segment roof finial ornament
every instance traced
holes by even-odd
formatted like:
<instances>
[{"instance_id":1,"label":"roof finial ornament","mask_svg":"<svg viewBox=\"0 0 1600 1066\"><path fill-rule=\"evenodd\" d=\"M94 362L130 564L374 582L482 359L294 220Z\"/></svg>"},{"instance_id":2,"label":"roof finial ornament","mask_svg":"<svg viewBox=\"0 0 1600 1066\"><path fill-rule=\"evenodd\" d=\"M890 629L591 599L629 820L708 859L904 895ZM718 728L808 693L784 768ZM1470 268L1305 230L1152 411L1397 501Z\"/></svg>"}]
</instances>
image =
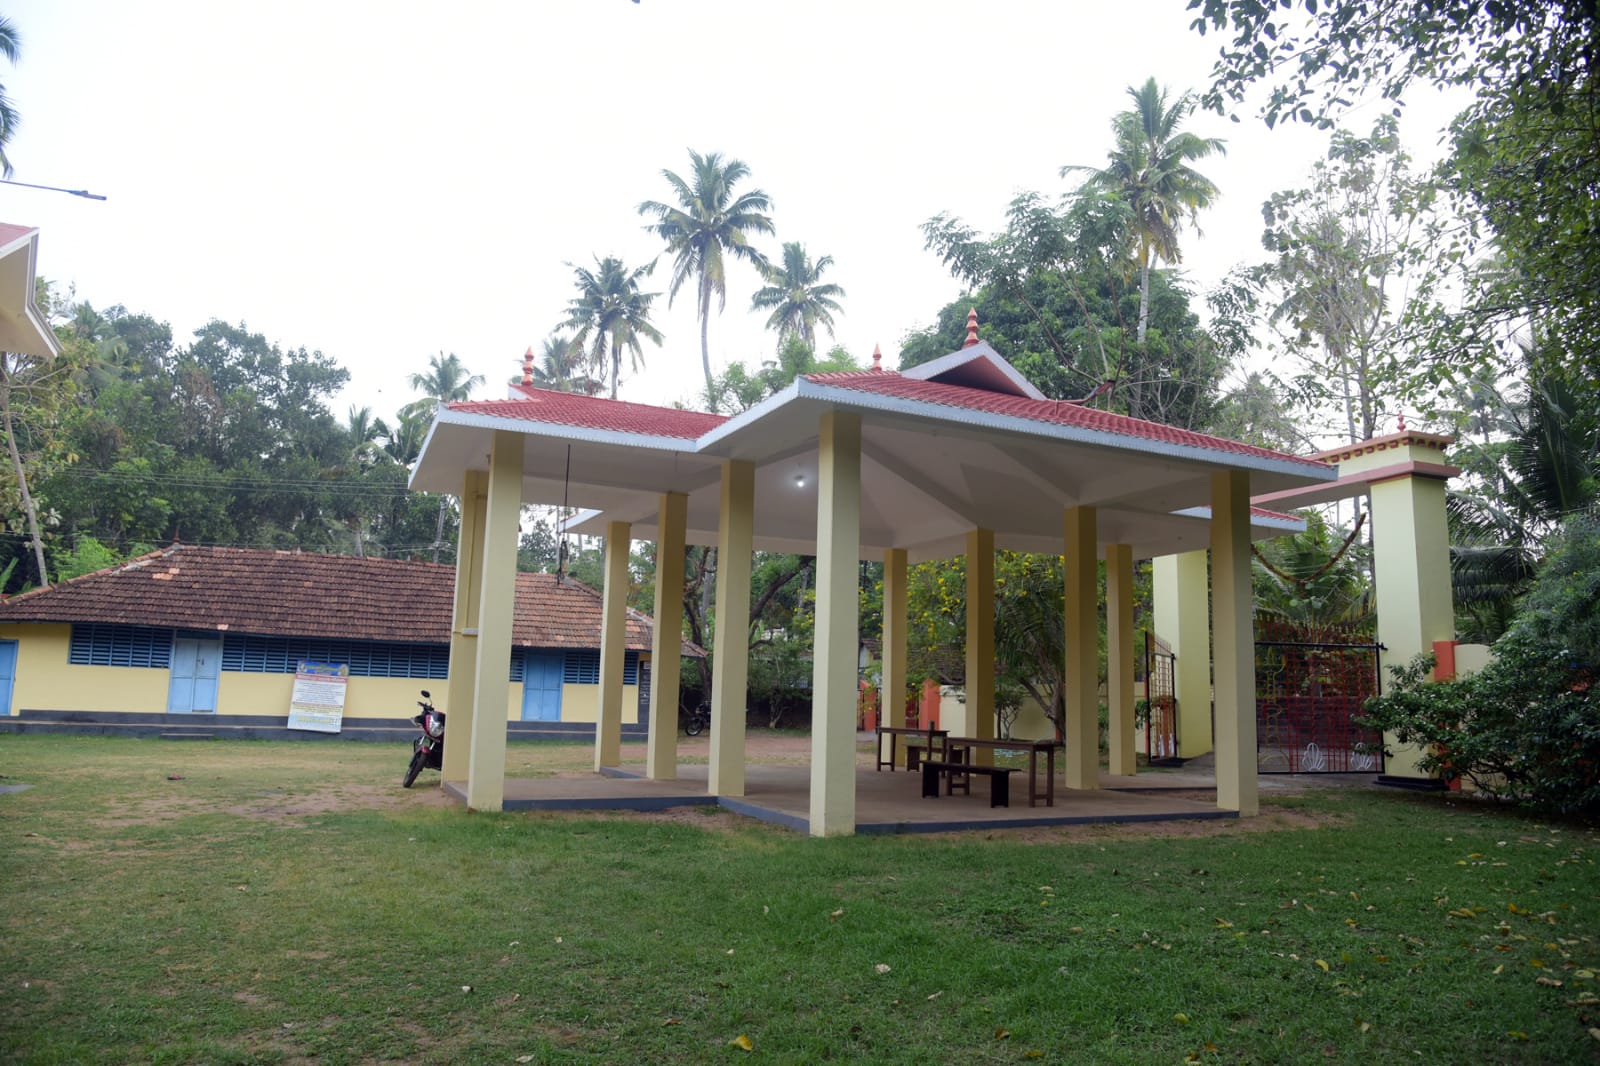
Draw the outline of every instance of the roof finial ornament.
<instances>
[{"instance_id":1,"label":"roof finial ornament","mask_svg":"<svg viewBox=\"0 0 1600 1066\"><path fill-rule=\"evenodd\" d=\"M969 310L967 321L967 335L963 348L975 346L979 343L978 333L977 316L976 308L974 307Z\"/></svg>"},{"instance_id":2,"label":"roof finial ornament","mask_svg":"<svg viewBox=\"0 0 1600 1066\"><path fill-rule=\"evenodd\" d=\"M1404 433L1407 429L1403 409L1398 416L1398 431Z\"/></svg>"},{"instance_id":3,"label":"roof finial ornament","mask_svg":"<svg viewBox=\"0 0 1600 1066\"><path fill-rule=\"evenodd\" d=\"M523 359L523 366L522 385L527 386L532 384L533 376L532 372L534 358L531 346L526 349Z\"/></svg>"},{"instance_id":4,"label":"roof finial ornament","mask_svg":"<svg viewBox=\"0 0 1600 1066\"><path fill-rule=\"evenodd\" d=\"M881 349L881 345L875 345L873 356L873 361L872 370L877 371L882 371L881 362L882 356Z\"/></svg>"}]
</instances>

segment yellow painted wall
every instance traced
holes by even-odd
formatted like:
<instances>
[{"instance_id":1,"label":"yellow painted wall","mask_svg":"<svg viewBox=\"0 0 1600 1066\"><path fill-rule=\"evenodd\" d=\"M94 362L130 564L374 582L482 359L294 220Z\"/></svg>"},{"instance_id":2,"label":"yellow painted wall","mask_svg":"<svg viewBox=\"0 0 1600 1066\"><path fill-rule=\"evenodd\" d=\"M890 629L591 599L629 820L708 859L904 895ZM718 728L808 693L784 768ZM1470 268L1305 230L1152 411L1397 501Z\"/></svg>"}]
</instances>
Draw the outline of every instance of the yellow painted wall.
<instances>
[{"instance_id":1,"label":"yellow painted wall","mask_svg":"<svg viewBox=\"0 0 1600 1066\"><path fill-rule=\"evenodd\" d=\"M167 670L134 667L68 666L70 625L30 624L0 625L0 638L19 642L17 671L12 700L12 715L23 709L36 710L90 711L109 710L136 713L165 713L170 676Z\"/></svg>"},{"instance_id":2,"label":"yellow painted wall","mask_svg":"<svg viewBox=\"0 0 1600 1066\"><path fill-rule=\"evenodd\" d=\"M1455 647L1457 677L1466 677L1477 673L1484 669L1493 659L1493 651L1489 645L1462 643Z\"/></svg>"},{"instance_id":3,"label":"yellow painted wall","mask_svg":"<svg viewBox=\"0 0 1600 1066\"><path fill-rule=\"evenodd\" d=\"M68 665L71 625L15 623L0 625L0 640L18 641L17 673L10 710L14 717L20 709L109 713L166 713L170 676L168 669ZM407 719L416 712L421 689L432 691L436 704L443 706L447 682L443 679L352 677L347 690L345 719ZM218 705L221 715L288 716L294 675L223 671L219 676ZM563 686L562 721L594 722L597 718L598 685L568 684ZM638 724L638 685L624 686L622 722ZM521 720L523 686L512 684L507 699L507 721Z\"/></svg>"},{"instance_id":4,"label":"yellow painted wall","mask_svg":"<svg viewBox=\"0 0 1600 1066\"><path fill-rule=\"evenodd\" d=\"M599 698L599 686L594 684L564 684L562 692L561 722L594 722L598 720ZM635 724L639 721L638 710L638 685L628 685L623 687L622 700L622 723ZM516 699L512 719L520 719L521 709L521 687L516 685Z\"/></svg>"}]
</instances>

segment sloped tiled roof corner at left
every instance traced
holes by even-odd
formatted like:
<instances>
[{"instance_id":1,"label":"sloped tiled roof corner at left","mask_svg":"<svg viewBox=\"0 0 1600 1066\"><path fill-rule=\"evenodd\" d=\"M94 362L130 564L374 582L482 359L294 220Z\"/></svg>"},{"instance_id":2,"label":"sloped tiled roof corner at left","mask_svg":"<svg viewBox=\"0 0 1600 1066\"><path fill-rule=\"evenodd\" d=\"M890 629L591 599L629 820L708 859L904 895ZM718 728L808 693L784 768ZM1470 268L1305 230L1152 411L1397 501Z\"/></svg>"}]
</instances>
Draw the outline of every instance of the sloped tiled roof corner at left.
<instances>
[{"instance_id":1,"label":"sloped tiled roof corner at left","mask_svg":"<svg viewBox=\"0 0 1600 1066\"><path fill-rule=\"evenodd\" d=\"M726 416L703 412L519 386L520 399L457 402L446 405L449 411L461 414L645 436L666 437L691 441L726 421Z\"/></svg>"},{"instance_id":2,"label":"sloped tiled roof corner at left","mask_svg":"<svg viewBox=\"0 0 1600 1066\"><path fill-rule=\"evenodd\" d=\"M265 550L179 546L157 552L0 603L0 622L96 623L263 635L441 644L450 639L455 577L454 567L428 563ZM601 595L576 581L558 582L554 575L518 573L513 624L514 647L594 648L599 645ZM637 651L650 649L653 623L646 614L628 612L626 646ZM704 655L696 646L684 641L684 655Z\"/></svg>"}]
</instances>

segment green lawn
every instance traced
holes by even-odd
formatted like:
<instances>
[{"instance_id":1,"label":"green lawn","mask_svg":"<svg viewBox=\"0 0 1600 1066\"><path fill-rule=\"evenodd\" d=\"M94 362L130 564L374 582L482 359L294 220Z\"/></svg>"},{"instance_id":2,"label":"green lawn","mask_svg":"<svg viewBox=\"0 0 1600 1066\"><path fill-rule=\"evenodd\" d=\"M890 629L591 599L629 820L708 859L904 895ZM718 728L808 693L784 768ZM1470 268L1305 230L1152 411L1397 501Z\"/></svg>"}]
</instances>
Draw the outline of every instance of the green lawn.
<instances>
[{"instance_id":1,"label":"green lawn","mask_svg":"<svg viewBox=\"0 0 1600 1066\"><path fill-rule=\"evenodd\" d=\"M0 952L0 1059L30 1063L706 1062L859 1060L878 1062L1594 1062L1600 1053L1600 886L1593 829L1528 820L1469 801L1386 792L1317 792L1267 806L1310 827L1253 831L1223 822L1184 837L1159 828L814 840L728 816L469 815L429 788L399 789L408 748L354 743L196 743L0 735L0 771L31 789L0 797L7 930ZM512 744L512 775L588 765L588 746Z\"/></svg>"}]
</instances>

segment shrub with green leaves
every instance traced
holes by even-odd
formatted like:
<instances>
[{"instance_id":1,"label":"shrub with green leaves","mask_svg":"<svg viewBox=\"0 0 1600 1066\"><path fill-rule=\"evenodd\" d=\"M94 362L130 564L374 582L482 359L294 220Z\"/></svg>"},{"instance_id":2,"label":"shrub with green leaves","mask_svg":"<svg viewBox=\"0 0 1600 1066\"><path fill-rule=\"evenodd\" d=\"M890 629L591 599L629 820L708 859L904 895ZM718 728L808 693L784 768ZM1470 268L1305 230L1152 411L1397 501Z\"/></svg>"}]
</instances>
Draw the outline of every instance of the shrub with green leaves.
<instances>
[{"instance_id":1,"label":"shrub with green leaves","mask_svg":"<svg viewBox=\"0 0 1600 1066\"><path fill-rule=\"evenodd\" d=\"M1420 761L1423 769L1440 772L1445 778L1466 777L1484 791L1546 809L1565 812L1600 812L1600 515L1570 517L1507 633L1494 645L1495 660L1478 675L1442 683L1427 683L1432 657L1424 656L1394 670L1396 686L1366 705L1366 725L1392 732L1400 742L1422 746L1429 754Z\"/></svg>"}]
</instances>

